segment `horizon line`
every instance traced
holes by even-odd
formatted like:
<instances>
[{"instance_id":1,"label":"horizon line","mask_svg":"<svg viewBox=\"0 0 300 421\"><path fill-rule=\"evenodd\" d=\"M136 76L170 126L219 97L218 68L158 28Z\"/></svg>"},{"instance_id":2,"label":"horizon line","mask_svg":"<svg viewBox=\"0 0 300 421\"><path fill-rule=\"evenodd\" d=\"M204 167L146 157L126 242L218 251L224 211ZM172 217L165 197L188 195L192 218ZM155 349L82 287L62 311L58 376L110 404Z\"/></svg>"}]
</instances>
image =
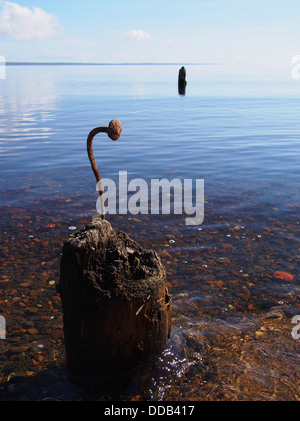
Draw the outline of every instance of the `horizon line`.
<instances>
[{"instance_id":1,"label":"horizon line","mask_svg":"<svg viewBox=\"0 0 300 421\"><path fill-rule=\"evenodd\" d=\"M5 64L9 66L10 65L91 65L95 66L108 65L118 65L122 66L129 65L175 65L179 66L188 65L201 65L205 66L215 65L219 65L219 63L195 63L189 62L184 64L177 62L172 62L168 63L164 62L119 62L116 63L108 62L99 63L95 62L31 62L33 61L27 62L17 62L11 61L13 62L6 62Z\"/></svg>"}]
</instances>

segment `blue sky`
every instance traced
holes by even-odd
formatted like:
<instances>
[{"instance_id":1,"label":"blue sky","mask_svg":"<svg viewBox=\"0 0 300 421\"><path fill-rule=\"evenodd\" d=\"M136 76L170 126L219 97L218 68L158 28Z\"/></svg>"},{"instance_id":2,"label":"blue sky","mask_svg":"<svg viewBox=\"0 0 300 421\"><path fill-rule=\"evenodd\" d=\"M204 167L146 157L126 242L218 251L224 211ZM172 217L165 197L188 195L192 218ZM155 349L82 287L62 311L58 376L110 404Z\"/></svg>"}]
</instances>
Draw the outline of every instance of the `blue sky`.
<instances>
[{"instance_id":1,"label":"blue sky","mask_svg":"<svg viewBox=\"0 0 300 421\"><path fill-rule=\"evenodd\" d=\"M183 64L193 62L219 63L226 70L238 69L240 73L252 72L271 77L285 76L291 67L292 56L300 54L300 0L294 0L152 0L147 2L139 0L52 0L7 1L0 0L0 53L8 61L77 62L174 62Z\"/></svg>"}]
</instances>

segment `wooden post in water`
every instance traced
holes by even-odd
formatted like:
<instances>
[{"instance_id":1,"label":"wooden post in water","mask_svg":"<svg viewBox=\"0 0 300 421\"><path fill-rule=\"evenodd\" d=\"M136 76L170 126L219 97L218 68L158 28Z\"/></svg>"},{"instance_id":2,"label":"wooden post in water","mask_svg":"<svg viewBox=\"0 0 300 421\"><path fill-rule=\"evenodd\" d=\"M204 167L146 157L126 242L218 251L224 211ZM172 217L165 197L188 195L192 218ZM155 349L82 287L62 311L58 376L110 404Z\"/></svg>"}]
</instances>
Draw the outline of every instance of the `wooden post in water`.
<instances>
[{"instance_id":1,"label":"wooden post in water","mask_svg":"<svg viewBox=\"0 0 300 421\"><path fill-rule=\"evenodd\" d=\"M72 235L64 242L60 265L60 278L57 289L61 296L63 310L64 332L67 370L71 378L86 380L96 380L107 377L126 374L141 361L146 361L162 352L170 335L171 323L171 298L167 288L166 271L155 251L144 249L123 232L114 230L109 222L103 218L99 217L90 222L80 231Z\"/></svg>"},{"instance_id":2,"label":"wooden post in water","mask_svg":"<svg viewBox=\"0 0 300 421\"><path fill-rule=\"evenodd\" d=\"M186 85L187 85L186 78L186 71L185 67L182 66L180 70L179 69L178 82L178 91L180 95L185 95Z\"/></svg>"}]
</instances>

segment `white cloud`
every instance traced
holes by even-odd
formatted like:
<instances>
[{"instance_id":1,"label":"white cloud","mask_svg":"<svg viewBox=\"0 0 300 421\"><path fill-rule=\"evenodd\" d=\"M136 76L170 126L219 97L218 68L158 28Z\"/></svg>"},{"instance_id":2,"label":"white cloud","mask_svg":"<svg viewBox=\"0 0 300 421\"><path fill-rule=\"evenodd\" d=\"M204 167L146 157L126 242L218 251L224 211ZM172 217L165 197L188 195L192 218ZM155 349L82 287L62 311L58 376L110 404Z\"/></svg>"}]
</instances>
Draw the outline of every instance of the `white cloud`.
<instances>
[{"instance_id":1,"label":"white cloud","mask_svg":"<svg viewBox=\"0 0 300 421\"><path fill-rule=\"evenodd\" d=\"M279 33L286 32L286 29L284 28L275 27L271 28L267 27L252 27L248 28L245 28L244 27L243 32L256 33Z\"/></svg>"},{"instance_id":2,"label":"white cloud","mask_svg":"<svg viewBox=\"0 0 300 421\"><path fill-rule=\"evenodd\" d=\"M125 34L125 38L128 39L138 40L139 41L144 40L148 40L152 38L150 34L142 30L131 30Z\"/></svg>"},{"instance_id":3,"label":"white cloud","mask_svg":"<svg viewBox=\"0 0 300 421\"><path fill-rule=\"evenodd\" d=\"M7 36L10 36L18 40L27 41L35 39L40 39L49 38L61 34L61 28L54 15L45 11L38 7L33 7L32 10L27 7L20 6L19 4L8 1L0 3L3 7L0 13L0 34Z\"/></svg>"}]
</instances>

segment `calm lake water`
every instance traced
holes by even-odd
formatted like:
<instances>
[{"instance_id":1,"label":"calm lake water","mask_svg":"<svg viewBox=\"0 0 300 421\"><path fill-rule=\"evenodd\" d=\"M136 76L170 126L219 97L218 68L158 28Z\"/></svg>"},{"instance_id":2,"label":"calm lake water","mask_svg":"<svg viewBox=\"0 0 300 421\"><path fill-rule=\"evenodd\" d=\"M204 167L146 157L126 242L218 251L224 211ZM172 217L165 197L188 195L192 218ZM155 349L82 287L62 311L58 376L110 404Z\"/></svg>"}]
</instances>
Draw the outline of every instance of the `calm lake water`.
<instances>
[{"instance_id":1,"label":"calm lake water","mask_svg":"<svg viewBox=\"0 0 300 421\"><path fill-rule=\"evenodd\" d=\"M110 66L20 66L7 66L6 79L0 81L0 172L1 176L0 313L6 319L6 339L0 340L0 400L89 400L118 398L140 400L299 400L300 343L292 335L292 317L300 313L299 288L300 134L300 88L296 81L276 83L202 81L203 66L186 66L188 83L185 95L178 95L177 87L178 66L122 65ZM110 215L108 219L114 228L123 230L144 247L157 250L167 271L168 283L173 302L172 334L166 350L152 365L143 367L135 373L131 384L121 391L82 391L69 382L64 370L64 346L61 302L55 288L59 275L59 265L62 243L73 232L82 228L96 213L96 184L86 153L86 138L91 129L108 124L114 118L120 119L123 127L121 138L113 143L104 135L98 135L94 142L94 152L102 177L118 180L119 171L127 171L128 179L141 178L149 182L154 178L204 179L205 190L204 221L200 226L185 226L185 215Z\"/></svg>"}]
</instances>

